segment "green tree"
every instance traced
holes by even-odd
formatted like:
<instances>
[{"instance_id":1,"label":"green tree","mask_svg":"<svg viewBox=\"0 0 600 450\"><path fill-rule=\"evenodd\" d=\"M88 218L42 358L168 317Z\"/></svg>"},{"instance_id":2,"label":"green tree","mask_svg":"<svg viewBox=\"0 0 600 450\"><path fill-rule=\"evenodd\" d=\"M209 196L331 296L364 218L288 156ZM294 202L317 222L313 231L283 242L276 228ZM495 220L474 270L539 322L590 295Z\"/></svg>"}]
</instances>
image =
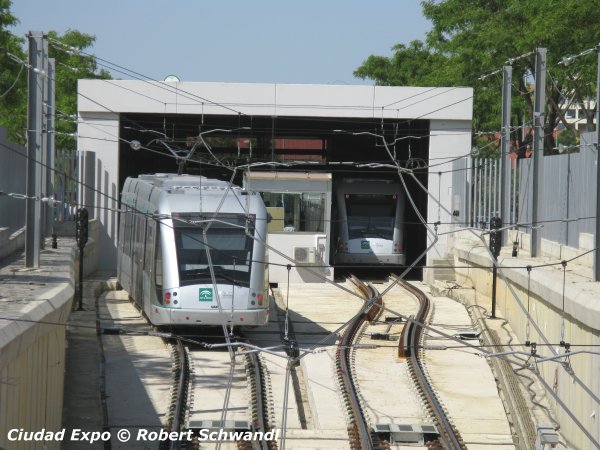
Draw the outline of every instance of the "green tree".
<instances>
[{"instance_id":1,"label":"green tree","mask_svg":"<svg viewBox=\"0 0 600 450\"><path fill-rule=\"evenodd\" d=\"M409 47L395 46L392 57L370 57L356 70L355 75L364 78L369 78L380 84L473 86L475 92L474 103L474 131L498 130L500 126L502 76L496 71L509 61L513 67L513 123L530 123L533 112L533 92L530 86L535 64L534 56L530 53L537 47L548 48L547 72L545 141L547 153L557 146L552 133L560 122L569 127L561 112L560 104L566 96L584 107L583 100L594 93L596 65L593 58L579 58L569 67L559 64L563 56L578 53L600 42L600 10L594 2L582 2L578 0L427 0L422 2L424 14L433 24L425 42ZM417 71L412 67L424 61L427 67ZM592 113L587 110L588 121L592 120ZM528 55L512 62L511 59L522 55ZM393 63L398 57L403 63ZM495 71L494 75L481 77ZM513 133L515 141L519 133ZM395 74L396 70L405 73Z\"/></svg>"},{"instance_id":2,"label":"green tree","mask_svg":"<svg viewBox=\"0 0 600 450\"><path fill-rule=\"evenodd\" d=\"M556 142L560 152L568 152L570 153L579 152L578 141L577 137L575 133L572 129L567 128L558 133L556 138Z\"/></svg>"},{"instance_id":3,"label":"green tree","mask_svg":"<svg viewBox=\"0 0 600 450\"><path fill-rule=\"evenodd\" d=\"M106 70L98 69L96 59L83 52L93 46L96 37L74 30L69 30L62 35L52 31L48 32L46 37L49 42L49 57L56 59L55 83L57 146L64 149L76 149L76 139L68 135L76 132L77 96L77 80L83 78L96 78L107 79L111 76ZM27 43L25 39L14 36L9 29L18 23L18 19L10 13L11 0L0 0L0 48L3 50L0 55L0 125L7 128L11 140L20 143L26 143L27 115Z\"/></svg>"},{"instance_id":4,"label":"green tree","mask_svg":"<svg viewBox=\"0 0 600 450\"><path fill-rule=\"evenodd\" d=\"M111 79L110 73L103 69L99 69L95 58L86 54L85 50L93 46L96 37L74 30L69 30L61 36L54 31L48 32L48 39L50 43L49 56L55 58L55 71L56 111L57 147L71 149L76 149L76 139L68 134L76 132L77 126L75 117L77 113L77 79Z\"/></svg>"},{"instance_id":5,"label":"green tree","mask_svg":"<svg viewBox=\"0 0 600 450\"><path fill-rule=\"evenodd\" d=\"M433 53L422 41L414 40L407 46L400 43L391 48L395 52L391 58L372 55L354 72L354 76L363 79L374 79L377 84L389 86L395 85L412 86L443 86L447 82L453 81L453 75L445 72L452 69L448 64L448 58L439 53ZM435 67L437 71L432 71L430 67Z\"/></svg>"},{"instance_id":6,"label":"green tree","mask_svg":"<svg viewBox=\"0 0 600 450\"><path fill-rule=\"evenodd\" d=\"M17 142L24 142L26 137L26 122L27 104L26 100L27 86L27 70L19 61L26 60L26 55L22 49L24 40L13 35L8 29L19 22L10 12L11 0L0 0L0 56L0 125L6 127L10 138Z\"/></svg>"}]
</instances>

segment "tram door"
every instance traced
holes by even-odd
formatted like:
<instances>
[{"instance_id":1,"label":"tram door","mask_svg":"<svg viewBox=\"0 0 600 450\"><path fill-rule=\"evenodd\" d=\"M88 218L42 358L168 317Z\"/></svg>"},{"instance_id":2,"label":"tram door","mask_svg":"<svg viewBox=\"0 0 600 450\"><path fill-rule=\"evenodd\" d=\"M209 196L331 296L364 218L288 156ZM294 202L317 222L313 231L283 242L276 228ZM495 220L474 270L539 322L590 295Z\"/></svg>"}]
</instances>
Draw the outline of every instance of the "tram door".
<instances>
[{"instance_id":1,"label":"tram door","mask_svg":"<svg viewBox=\"0 0 600 450\"><path fill-rule=\"evenodd\" d=\"M142 283L143 275L145 242L146 228L146 218L137 215L135 221L136 221L134 241L132 276L132 287L133 291L132 296L136 302L141 306L142 304Z\"/></svg>"}]
</instances>

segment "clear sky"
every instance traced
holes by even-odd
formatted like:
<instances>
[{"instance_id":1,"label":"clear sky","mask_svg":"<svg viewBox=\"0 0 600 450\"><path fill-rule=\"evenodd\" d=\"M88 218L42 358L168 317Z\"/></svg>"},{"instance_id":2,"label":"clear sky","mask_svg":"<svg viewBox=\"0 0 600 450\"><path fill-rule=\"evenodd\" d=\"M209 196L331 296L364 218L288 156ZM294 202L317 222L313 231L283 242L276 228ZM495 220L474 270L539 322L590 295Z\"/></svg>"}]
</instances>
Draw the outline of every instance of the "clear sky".
<instances>
[{"instance_id":1,"label":"clear sky","mask_svg":"<svg viewBox=\"0 0 600 450\"><path fill-rule=\"evenodd\" d=\"M91 52L102 58L134 70L155 79L163 79L172 73L183 81L263 82L292 83L355 84L372 83L354 78L353 71L371 54L390 56L393 45L424 38L431 25L422 15L419 0L211 0L14 0L11 10L21 23L12 29L13 34L23 35L29 31L56 31L61 34L70 28L96 36L96 42ZM114 72L113 78L130 78Z\"/></svg>"}]
</instances>

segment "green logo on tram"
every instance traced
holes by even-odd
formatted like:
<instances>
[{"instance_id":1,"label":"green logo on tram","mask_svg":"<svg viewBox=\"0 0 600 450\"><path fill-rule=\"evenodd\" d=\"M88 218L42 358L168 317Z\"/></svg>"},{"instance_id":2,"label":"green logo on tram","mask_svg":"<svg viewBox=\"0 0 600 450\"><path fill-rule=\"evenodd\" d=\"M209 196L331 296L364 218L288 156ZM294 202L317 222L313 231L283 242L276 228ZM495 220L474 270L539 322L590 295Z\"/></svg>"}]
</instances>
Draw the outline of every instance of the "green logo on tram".
<instances>
[{"instance_id":1,"label":"green logo on tram","mask_svg":"<svg viewBox=\"0 0 600 450\"><path fill-rule=\"evenodd\" d=\"M199 288L199 301L204 302L212 302L213 300L213 289L211 288Z\"/></svg>"},{"instance_id":2,"label":"green logo on tram","mask_svg":"<svg viewBox=\"0 0 600 450\"><path fill-rule=\"evenodd\" d=\"M362 240L361 243L361 249L370 249L370 242L367 240Z\"/></svg>"}]
</instances>

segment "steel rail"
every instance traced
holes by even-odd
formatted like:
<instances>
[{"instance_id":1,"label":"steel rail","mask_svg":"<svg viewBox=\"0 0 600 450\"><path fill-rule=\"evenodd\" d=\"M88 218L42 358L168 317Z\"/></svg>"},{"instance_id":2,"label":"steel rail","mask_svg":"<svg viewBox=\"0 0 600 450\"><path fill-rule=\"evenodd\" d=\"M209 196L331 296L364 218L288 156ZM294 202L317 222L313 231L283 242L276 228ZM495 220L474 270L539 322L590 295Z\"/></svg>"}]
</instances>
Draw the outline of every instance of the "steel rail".
<instances>
[{"instance_id":1,"label":"steel rail","mask_svg":"<svg viewBox=\"0 0 600 450\"><path fill-rule=\"evenodd\" d=\"M399 349L399 355L404 356L408 356L409 365L413 372L416 381L431 410L433 417L437 424L440 432L439 445L445 450L466 450L467 448L463 442L460 434L450 422L445 411L428 379L419 356L418 346L422 339L422 325L428 316L430 308L430 302L427 296L419 289L394 275L390 276L401 286L419 300L420 305L418 313L413 320L406 323L399 345L402 346L406 344L407 346ZM409 334L404 337L405 331Z\"/></svg>"},{"instance_id":2,"label":"steel rail","mask_svg":"<svg viewBox=\"0 0 600 450\"><path fill-rule=\"evenodd\" d=\"M255 431L262 431L266 433L271 430L268 420L268 412L266 394L264 387L264 378L262 370L262 365L259 357L256 352L249 352L246 354L250 370L250 377L252 381L252 411L253 427ZM253 448L260 450L277 450L277 443L273 441L257 440L252 443Z\"/></svg>"},{"instance_id":3,"label":"steel rail","mask_svg":"<svg viewBox=\"0 0 600 450\"><path fill-rule=\"evenodd\" d=\"M178 432L182 431L183 423L186 411L188 395L189 372L190 366L187 351L181 340L177 339L175 346L175 359L176 365L175 369L176 379L176 385L172 397L172 405L170 409L172 413L169 423L166 428L170 432L174 431ZM182 442L178 440L168 440L166 446L161 446L161 448L167 448L170 450L175 450L181 448Z\"/></svg>"},{"instance_id":4,"label":"steel rail","mask_svg":"<svg viewBox=\"0 0 600 450\"><path fill-rule=\"evenodd\" d=\"M336 368L339 382L342 388L346 409L349 416L348 432L352 450L370 450L374 448L373 441L363 413L358 394L358 390L353 381L350 358L351 348L357 334L365 321L373 321L381 311L381 297L374 287L366 284L351 275L349 281L354 284L364 297L366 303L348 324L341 338L340 343L336 351Z\"/></svg>"}]
</instances>

